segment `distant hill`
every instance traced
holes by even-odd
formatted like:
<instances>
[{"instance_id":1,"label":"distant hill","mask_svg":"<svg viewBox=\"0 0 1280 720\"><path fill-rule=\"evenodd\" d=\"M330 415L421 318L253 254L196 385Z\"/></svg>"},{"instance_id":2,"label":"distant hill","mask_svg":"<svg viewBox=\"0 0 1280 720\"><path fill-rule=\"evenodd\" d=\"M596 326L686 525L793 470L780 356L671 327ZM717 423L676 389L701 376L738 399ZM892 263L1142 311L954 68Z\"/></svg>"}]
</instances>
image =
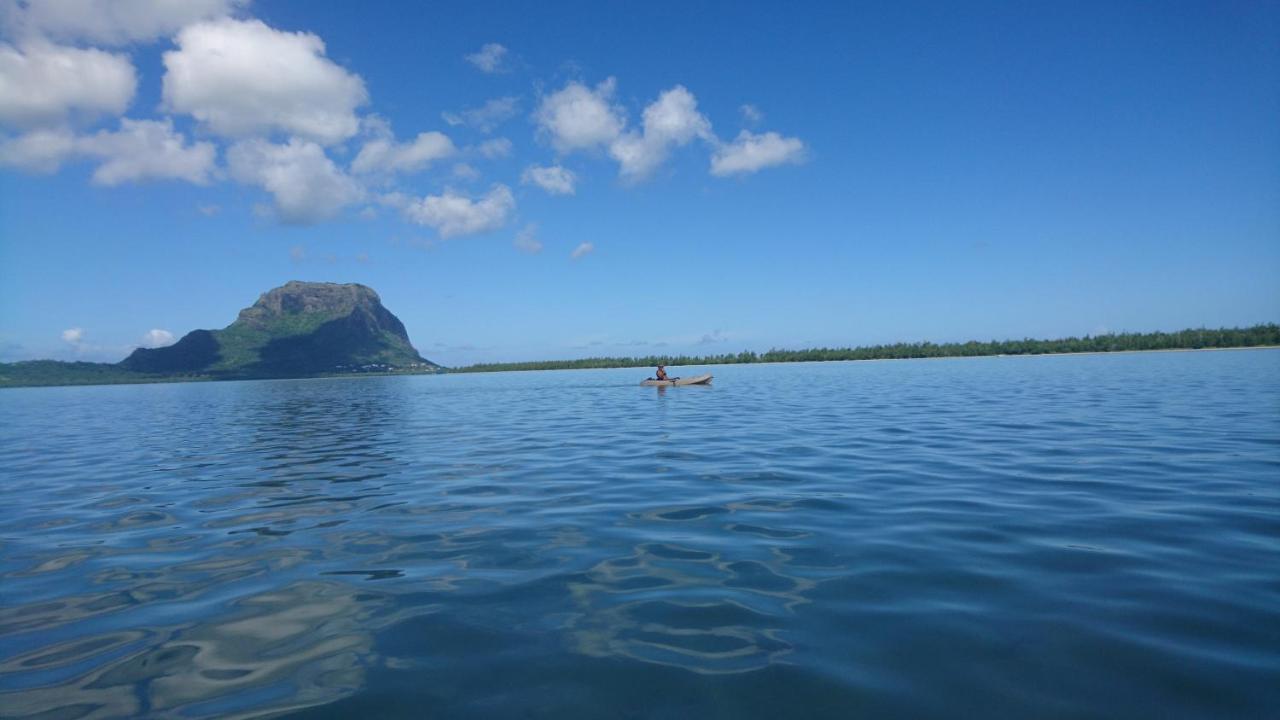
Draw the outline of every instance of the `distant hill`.
<instances>
[{"instance_id":1,"label":"distant hill","mask_svg":"<svg viewBox=\"0 0 1280 720\"><path fill-rule=\"evenodd\" d=\"M0 385L78 384L159 381L178 379L232 379L304 377L322 375L379 372L434 372L441 368L418 354L412 345L402 322L381 304L378 294L364 285L291 281L262 295L252 306L241 310L235 322L220 330L193 330L171 346L153 349L139 348L118 364L35 361L0 365Z\"/></svg>"},{"instance_id":2,"label":"distant hill","mask_svg":"<svg viewBox=\"0 0 1280 720\"><path fill-rule=\"evenodd\" d=\"M167 374L207 374L217 377L291 377L342 372L437 367L413 349L403 323L382 305L379 296L370 288L357 284L312 283L293 281L262 295L255 304L241 311L236 321L221 330L194 330L169 347L136 350L119 365L124 369L138 373Z\"/></svg>"}]
</instances>

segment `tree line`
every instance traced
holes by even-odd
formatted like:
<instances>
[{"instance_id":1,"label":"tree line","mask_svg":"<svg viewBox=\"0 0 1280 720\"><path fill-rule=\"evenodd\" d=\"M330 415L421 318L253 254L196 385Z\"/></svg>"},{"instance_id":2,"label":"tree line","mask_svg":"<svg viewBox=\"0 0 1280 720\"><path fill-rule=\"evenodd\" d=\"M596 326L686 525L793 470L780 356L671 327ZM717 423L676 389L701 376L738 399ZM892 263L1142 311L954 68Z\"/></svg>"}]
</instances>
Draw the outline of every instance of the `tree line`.
<instances>
[{"instance_id":1,"label":"tree line","mask_svg":"<svg viewBox=\"0 0 1280 720\"><path fill-rule=\"evenodd\" d=\"M596 357L579 359L475 364L455 369L451 372L479 372L608 368L734 364L784 362L834 361L1084 353L1273 346L1280 345L1280 324L1268 323L1245 328L1190 329L1173 332L1129 333L1111 333L1047 340L1036 339L976 341L945 343L922 342L838 348L818 348L798 350L772 349L762 353L751 351L702 356L680 355L652 355L640 357Z\"/></svg>"}]
</instances>

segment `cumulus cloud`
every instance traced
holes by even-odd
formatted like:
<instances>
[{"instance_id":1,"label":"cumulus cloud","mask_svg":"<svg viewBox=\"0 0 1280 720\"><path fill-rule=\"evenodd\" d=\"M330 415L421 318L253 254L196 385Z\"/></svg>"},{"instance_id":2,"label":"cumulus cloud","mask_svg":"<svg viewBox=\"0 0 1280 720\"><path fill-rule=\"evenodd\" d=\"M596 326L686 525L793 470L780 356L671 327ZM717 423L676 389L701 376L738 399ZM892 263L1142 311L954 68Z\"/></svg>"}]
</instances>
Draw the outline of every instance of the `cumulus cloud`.
<instances>
[{"instance_id":1,"label":"cumulus cloud","mask_svg":"<svg viewBox=\"0 0 1280 720\"><path fill-rule=\"evenodd\" d=\"M84 340L85 331L79 327L74 327L62 331L61 336L62 340L73 345L78 345Z\"/></svg>"},{"instance_id":2,"label":"cumulus cloud","mask_svg":"<svg viewBox=\"0 0 1280 720\"><path fill-rule=\"evenodd\" d=\"M404 215L413 222L435 228L442 238L475 234L497 229L506 224L508 217L515 208L515 201L509 187L497 183L481 198L475 199L447 190L442 194L409 201L403 208Z\"/></svg>"},{"instance_id":3,"label":"cumulus cloud","mask_svg":"<svg viewBox=\"0 0 1280 720\"><path fill-rule=\"evenodd\" d=\"M167 346L174 342L174 335L169 331L162 329L151 329L142 337L142 347L155 348Z\"/></svg>"},{"instance_id":4,"label":"cumulus cloud","mask_svg":"<svg viewBox=\"0 0 1280 720\"><path fill-rule=\"evenodd\" d=\"M735 174L750 174L767 167L790 163L794 164L803 162L807 152L804 143L797 138L784 137L775 132L756 134L744 129L732 143L720 146L712 156L710 170L713 175L724 177Z\"/></svg>"},{"instance_id":5,"label":"cumulus cloud","mask_svg":"<svg viewBox=\"0 0 1280 720\"><path fill-rule=\"evenodd\" d=\"M86 41L103 45L121 45L137 41L148 41L171 35L180 28L198 21L224 16L247 4L245 0L0 0L0 18L13 34L25 36L43 36L65 41Z\"/></svg>"},{"instance_id":6,"label":"cumulus cloud","mask_svg":"<svg viewBox=\"0 0 1280 720\"><path fill-rule=\"evenodd\" d=\"M576 247L570 254L571 259L577 260L591 253L595 250L593 243L587 242L583 242Z\"/></svg>"},{"instance_id":7,"label":"cumulus cloud","mask_svg":"<svg viewBox=\"0 0 1280 720\"><path fill-rule=\"evenodd\" d=\"M573 172L559 165L546 167L538 166L531 166L525 169L521 177L521 183L526 184L533 184L554 195L573 195L575 191L576 176Z\"/></svg>"},{"instance_id":8,"label":"cumulus cloud","mask_svg":"<svg viewBox=\"0 0 1280 720\"><path fill-rule=\"evenodd\" d=\"M741 115L744 123L754 126L760 123L763 119L763 113L755 106L751 104L742 104L739 109Z\"/></svg>"},{"instance_id":9,"label":"cumulus cloud","mask_svg":"<svg viewBox=\"0 0 1280 720\"><path fill-rule=\"evenodd\" d=\"M529 223L517 233L514 242L514 246L522 252L529 254L535 254L540 253L543 249L543 245L536 237L538 227L536 223Z\"/></svg>"},{"instance_id":10,"label":"cumulus cloud","mask_svg":"<svg viewBox=\"0 0 1280 720\"><path fill-rule=\"evenodd\" d=\"M403 211L415 200L401 191L393 191L380 194L374 196L374 201L381 205L398 209Z\"/></svg>"},{"instance_id":11,"label":"cumulus cloud","mask_svg":"<svg viewBox=\"0 0 1280 720\"><path fill-rule=\"evenodd\" d=\"M206 184L215 165L215 147L209 142L186 143L185 137L174 131L171 120L155 121L122 119L120 130L113 132L102 131L77 142L77 150L86 155L101 158L102 162L93 174L93 182L113 187L124 182L152 179L183 180L197 184Z\"/></svg>"},{"instance_id":12,"label":"cumulus cloud","mask_svg":"<svg viewBox=\"0 0 1280 720\"><path fill-rule=\"evenodd\" d=\"M480 176L480 172L472 166L466 163L458 163L453 166L452 171L453 176L462 180L471 181L478 179Z\"/></svg>"},{"instance_id":13,"label":"cumulus cloud","mask_svg":"<svg viewBox=\"0 0 1280 720\"><path fill-rule=\"evenodd\" d=\"M360 125L354 111L368 100L363 80L326 58L324 41L312 33L278 31L257 20L221 19L193 24L181 30L175 39L178 49L164 53L163 104L168 111L190 114L218 134L235 138L277 131L327 145L353 137Z\"/></svg>"},{"instance_id":14,"label":"cumulus cloud","mask_svg":"<svg viewBox=\"0 0 1280 720\"><path fill-rule=\"evenodd\" d=\"M620 164L620 174L627 180L640 180L651 174L667 157L671 148L685 145L696 138L714 142L709 120L698 111L696 98L683 86L678 85L662 94L644 110L642 132L631 131L620 136L610 145L610 153Z\"/></svg>"},{"instance_id":15,"label":"cumulus cloud","mask_svg":"<svg viewBox=\"0 0 1280 720\"><path fill-rule=\"evenodd\" d=\"M41 41L30 41L20 47L0 42L0 123L23 128L60 123L74 116L92 117L102 114L121 114L128 106L136 92L137 80L134 68L127 57L95 49L84 49L54 45Z\"/></svg>"},{"instance_id":16,"label":"cumulus cloud","mask_svg":"<svg viewBox=\"0 0 1280 720\"><path fill-rule=\"evenodd\" d=\"M534 115L540 135L562 153L604 146L620 166L620 175L627 181L637 181L646 178L668 158L672 149L699 139L714 144L718 142L712 132L710 121L698 110L696 97L686 88L679 84L665 91L643 110L641 127L627 132L625 112L612 102L617 82L610 78L593 89L575 82L543 99Z\"/></svg>"},{"instance_id":17,"label":"cumulus cloud","mask_svg":"<svg viewBox=\"0 0 1280 720\"><path fill-rule=\"evenodd\" d=\"M387 138L377 138L366 142L351 165L352 171L363 174L376 172L391 173L410 173L420 171L435 161L452 156L457 150L450 139L441 133L433 131L419 134L411 143L397 143Z\"/></svg>"},{"instance_id":18,"label":"cumulus cloud","mask_svg":"<svg viewBox=\"0 0 1280 720\"><path fill-rule=\"evenodd\" d=\"M589 149L610 144L621 134L625 125L625 117L621 108L615 105L612 100L616 87L616 81L612 76L592 89L580 83L571 82L562 89L543 98L533 117L540 133L560 152Z\"/></svg>"},{"instance_id":19,"label":"cumulus cloud","mask_svg":"<svg viewBox=\"0 0 1280 720\"><path fill-rule=\"evenodd\" d=\"M56 172L64 161L75 152L76 138L73 133L65 129L39 129L0 142L0 165L15 167L29 172L48 173Z\"/></svg>"},{"instance_id":20,"label":"cumulus cloud","mask_svg":"<svg viewBox=\"0 0 1280 720\"><path fill-rule=\"evenodd\" d=\"M682 145L697 137L705 139L711 137L711 125L705 116L698 112L696 99L684 86L679 85L662 93L655 102L647 106L643 114L644 138L660 142Z\"/></svg>"},{"instance_id":21,"label":"cumulus cloud","mask_svg":"<svg viewBox=\"0 0 1280 720\"><path fill-rule=\"evenodd\" d=\"M119 131L101 131L93 135L79 136L65 129L35 130L0 143L0 164L35 172L52 172L71 157L91 157L102 161L93 174L93 182L114 187L124 182L154 179L169 180L183 180L198 184L207 183L214 168L216 151L213 145L207 142L188 143L183 135L174 131L171 121L121 120Z\"/></svg>"},{"instance_id":22,"label":"cumulus cloud","mask_svg":"<svg viewBox=\"0 0 1280 720\"><path fill-rule=\"evenodd\" d=\"M361 199L364 194L359 185L339 169L330 159L319 144L292 137L286 144L275 144L259 139L244 141L232 145L227 154L230 175L237 181L262 187L273 195L278 217L285 222L307 224L334 217L345 207Z\"/></svg>"},{"instance_id":23,"label":"cumulus cloud","mask_svg":"<svg viewBox=\"0 0 1280 720\"><path fill-rule=\"evenodd\" d=\"M506 138L496 138L486 141L480 144L477 149L480 154L486 158L490 159L494 159L508 156L511 152L512 148L512 142Z\"/></svg>"},{"instance_id":24,"label":"cumulus cloud","mask_svg":"<svg viewBox=\"0 0 1280 720\"><path fill-rule=\"evenodd\" d=\"M503 61L508 51L505 47L497 43L486 43L477 53L465 55L465 59L483 72L488 73L496 73L504 70Z\"/></svg>"},{"instance_id":25,"label":"cumulus cloud","mask_svg":"<svg viewBox=\"0 0 1280 720\"><path fill-rule=\"evenodd\" d=\"M488 100L481 107L465 109L457 113L444 112L440 115L450 126L467 126L486 134L491 132L518 112L520 99L516 96L506 96Z\"/></svg>"}]
</instances>

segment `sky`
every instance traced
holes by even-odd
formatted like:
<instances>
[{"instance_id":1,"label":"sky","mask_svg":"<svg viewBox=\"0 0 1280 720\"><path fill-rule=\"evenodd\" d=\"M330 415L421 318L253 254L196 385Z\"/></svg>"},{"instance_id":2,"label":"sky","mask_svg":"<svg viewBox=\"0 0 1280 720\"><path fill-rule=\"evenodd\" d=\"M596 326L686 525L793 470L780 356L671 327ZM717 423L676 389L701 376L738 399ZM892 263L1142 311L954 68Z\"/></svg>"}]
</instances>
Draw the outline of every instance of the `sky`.
<instances>
[{"instance_id":1,"label":"sky","mask_svg":"<svg viewBox=\"0 0 1280 720\"><path fill-rule=\"evenodd\" d=\"M1280 4L1268 2L891 3L371 2L196 0L0 0L0 361L44 358L117 361L139 346L164 346L192 329L225 327L263 292L291 280L363 283L375 289L425 357L442 364L615 355L711 353L924 340L939 342L1249 325L1280 320Z\"/></svg>"}]
</instances>

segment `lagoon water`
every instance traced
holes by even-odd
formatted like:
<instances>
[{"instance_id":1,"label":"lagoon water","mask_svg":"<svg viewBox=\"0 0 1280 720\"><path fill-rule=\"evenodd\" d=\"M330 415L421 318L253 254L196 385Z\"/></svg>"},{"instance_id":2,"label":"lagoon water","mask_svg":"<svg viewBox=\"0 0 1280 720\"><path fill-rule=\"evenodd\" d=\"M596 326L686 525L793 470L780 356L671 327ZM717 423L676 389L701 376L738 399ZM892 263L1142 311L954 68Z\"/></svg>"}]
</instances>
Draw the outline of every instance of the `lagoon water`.
<instances>
[{"instance_id":1,"label":"lagoon water","mask_svg":"<svg viewBox=\"0 0 1280 720\"><path fill-rule=\"evenodd\" d=\"M618 370L9 390L0 393L0 716L9 717L439 717L443 718L1276 717L1280 710L1280 350L713 367L713 387L638 388L642 370Z\"/></svg>"}]
</instances>

